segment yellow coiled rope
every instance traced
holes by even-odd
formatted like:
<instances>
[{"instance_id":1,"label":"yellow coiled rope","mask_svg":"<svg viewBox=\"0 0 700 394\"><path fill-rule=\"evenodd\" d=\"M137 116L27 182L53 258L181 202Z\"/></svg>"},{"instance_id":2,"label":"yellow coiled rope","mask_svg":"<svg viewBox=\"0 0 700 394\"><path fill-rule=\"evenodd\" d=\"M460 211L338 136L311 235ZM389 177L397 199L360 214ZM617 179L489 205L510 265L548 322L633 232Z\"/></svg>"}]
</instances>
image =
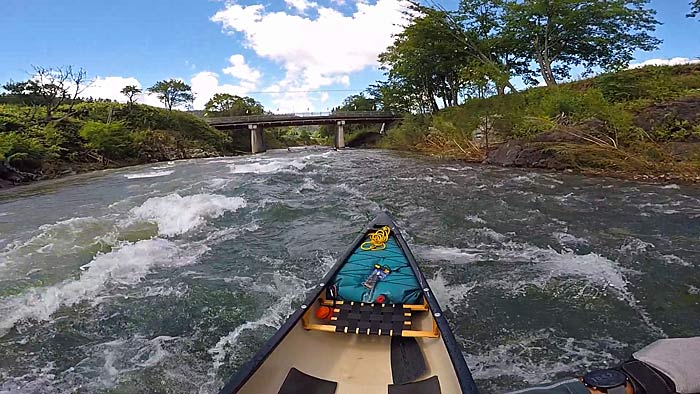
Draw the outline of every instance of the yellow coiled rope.
<instances>
[{"instance_id":1,"label":"yellow coiled rope","mask_svg":"<svg viewBox=\"0 0 700 394\"><path fill-rule=\"evenodd\" d=\"M382 250L386 248L386 243L389 239L390 231L391 230L389 226L385 226L373 233L369 234L369 240L360 245L360 249L366 251L371 251Z\"/></svg>"}]
</instances>

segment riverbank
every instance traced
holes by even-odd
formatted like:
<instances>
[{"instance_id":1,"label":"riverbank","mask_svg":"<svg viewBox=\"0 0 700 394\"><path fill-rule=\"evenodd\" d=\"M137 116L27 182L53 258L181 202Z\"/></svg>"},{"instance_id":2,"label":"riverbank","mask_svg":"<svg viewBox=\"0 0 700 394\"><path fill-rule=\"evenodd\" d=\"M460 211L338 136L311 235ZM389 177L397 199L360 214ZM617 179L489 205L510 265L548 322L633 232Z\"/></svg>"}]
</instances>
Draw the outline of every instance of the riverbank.
<instances>
[{"instance_id":1,"label":"riverbank","mask_svg":"<svg viewBox=\"0 0 700 394\"><path fill-rule=\"evenodd\" d=\"M377 145L384 148L417 151L429 155L510 167L536 168L647 181L700 182L700 64L670 67L649 67L604 75L555 87L541 87L501 96L469 100L465 104L430 115L408 117L401 126L380 141Z\"/></svg>"},{"instance_id":2,"label":"riverbank","mask_svg":"<svg viewBox=\"0 0 700 394\"><path fill-rule=\"evenodd\" d=\"M137 104L132 105L108 102L84 102L60 107L48 120L42 107L5 104L0 104L0 188L96 170L183 159L202 158L238 154L248 149L247 135L233 136L214 129L198 118L186 113Z\"/></svg>"}]
</instances>

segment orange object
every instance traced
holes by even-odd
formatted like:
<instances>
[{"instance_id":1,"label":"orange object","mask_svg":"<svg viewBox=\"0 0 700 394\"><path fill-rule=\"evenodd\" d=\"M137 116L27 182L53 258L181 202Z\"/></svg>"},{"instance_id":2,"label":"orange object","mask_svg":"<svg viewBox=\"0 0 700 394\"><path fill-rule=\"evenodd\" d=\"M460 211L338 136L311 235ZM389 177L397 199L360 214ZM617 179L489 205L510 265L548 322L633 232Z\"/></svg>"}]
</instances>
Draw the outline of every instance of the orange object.
<instances>
[{"instance_id":1,"label":"orange object","mask_svg":"<svg viewBox=\"0 0 700 394\"><path fill-rule=\"evenodd\" d=\"M330 319L333 315L333 309L327 306L320 306L316 311L316 315L319 319L326 320Z\"/></svg>"}]
</instances>

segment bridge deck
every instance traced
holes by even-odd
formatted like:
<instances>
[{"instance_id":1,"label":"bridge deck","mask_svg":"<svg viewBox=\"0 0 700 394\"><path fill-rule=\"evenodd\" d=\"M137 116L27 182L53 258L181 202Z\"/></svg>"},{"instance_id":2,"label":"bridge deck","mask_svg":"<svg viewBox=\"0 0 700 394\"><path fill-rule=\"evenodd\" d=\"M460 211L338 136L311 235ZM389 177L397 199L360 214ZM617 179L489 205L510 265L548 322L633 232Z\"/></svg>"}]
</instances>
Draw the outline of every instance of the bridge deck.
<instances>
[{"instance_id":1,"label":"bridge deck","mask_svg":"<svg viewBox=\"0 0 700 394\"><path fill-rule=\"evenodd\" d=\"M246 128L250 125L257 125L263 127L279 127L290 126L311 125L334 124L339 121L344 121L348 124L357 123L381 123L397 121L404 118L400 115L385 112L367 111L351 111L347 112L317 113L289 114L270 114L246 116L204 118L207 123L213 127L220 129L227 129Z\"/></svg>"}]
</instances>

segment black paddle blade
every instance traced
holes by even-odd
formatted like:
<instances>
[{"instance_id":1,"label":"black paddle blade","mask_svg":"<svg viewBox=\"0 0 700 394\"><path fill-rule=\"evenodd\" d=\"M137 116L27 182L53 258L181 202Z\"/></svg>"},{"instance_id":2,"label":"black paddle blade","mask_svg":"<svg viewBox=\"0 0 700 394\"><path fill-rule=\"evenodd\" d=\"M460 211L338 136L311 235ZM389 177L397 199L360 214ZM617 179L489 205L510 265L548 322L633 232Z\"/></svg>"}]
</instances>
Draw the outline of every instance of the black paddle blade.
<instances>
[{"instance_id":1,"label":"black paddle blade","mask_svg":"<svg viewBox=\"0 0 700 394\"><path fill-rule=\"evenodd\" d=\"M391 364L393 380L394 384L400 384L412 382L424 374L427 370L424 357L416 339L411 337L406 337L394 336L391 340Z\"/></svg>"}]
</instances>

